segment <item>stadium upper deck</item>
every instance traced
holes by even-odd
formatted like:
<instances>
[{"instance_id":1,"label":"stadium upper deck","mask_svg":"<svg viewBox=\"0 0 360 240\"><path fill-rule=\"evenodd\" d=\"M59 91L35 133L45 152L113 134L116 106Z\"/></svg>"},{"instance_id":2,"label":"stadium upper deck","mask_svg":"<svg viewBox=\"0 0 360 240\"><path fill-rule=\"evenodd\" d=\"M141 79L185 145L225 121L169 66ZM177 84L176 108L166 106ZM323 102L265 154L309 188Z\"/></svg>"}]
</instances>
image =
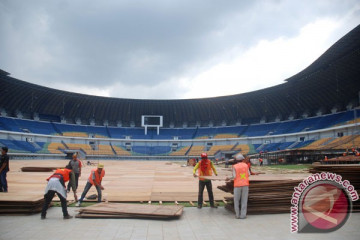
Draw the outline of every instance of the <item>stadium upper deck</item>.
<instances>
[{"instance_id":1,"label":"stadium upper deck","mask_svg":"<svg viewBox=\"0 0 360 240\"><path fill-rule=\"evenodd\" d=\"M312 64L301 72L288 79L282 84L272 87L248 93L219 97L199 99L171 100L145 100L112 98L92 96L68 92L44 87L29 83L10 77L8 73L1 70L0 75L1 86L0 91L0 108L6 111L9 116L15 116L20 112L26 117L32 119L37 114L41 120L59 121L65 118L70 124L80 119L82 124L89 124L92 118L97 125L103 125L106 121L111 127L116 125L140 127L142 115L164 115L164 127L174 126L179 127L209 126L210 125L219 126L223 125L232 126L240 123L244 125L252 123L259 123L261 119L271 123L274 119L286 120L290 117L301 118L305 114L310 117L320 112L325 115L335 108L340 112L350 106L355 107L359 105L359 96L360 86L359 82L360 70L360 24L337 42Z\"/></svg>"}]
</instances>

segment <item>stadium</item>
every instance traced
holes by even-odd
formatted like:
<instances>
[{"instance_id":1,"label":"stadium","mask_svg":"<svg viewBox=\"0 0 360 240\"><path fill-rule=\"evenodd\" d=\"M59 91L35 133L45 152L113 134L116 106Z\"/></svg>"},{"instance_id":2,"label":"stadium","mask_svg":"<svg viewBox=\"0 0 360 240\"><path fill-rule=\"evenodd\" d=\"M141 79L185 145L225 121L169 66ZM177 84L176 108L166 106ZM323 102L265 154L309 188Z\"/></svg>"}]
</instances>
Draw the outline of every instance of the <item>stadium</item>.
<instances>
[{"instance_id":1,"label":"stadium","mask_svg":"<svg viewBox=\"0 0 360 240\"><path fill-rule=\"evenodd\" d=\"M0 50L6 56L1 59L0 84L0 239L200 239L359 239L360 203L359 199L360 173L360 27L358 23L359 3L319 2L264 1L220 3L176 1L169 3L163 1L92 3L77 1L61 2L38 1L29 3L13 1L0 2L0 31L3 35ZM277 63L266 61L274 72L289 72L274 59L290 57L272 52L287 49L284 45L309 47L308 52L332 42L336 42L318 57L289 75L279 84L244 92L236 88L235 94L201 98L167 99L141 99L122 96L127 90L117 92L127 80L129 90L161 83L160 90L153 88L156 96L168 85L181 80L183 74L194 82L201 75L230 60L241 70L236 60L250 61L248 53L254 48L262 56L269 55ZM99 76L110 76L107 84L116 90L106 97L82 93L60 89L58 75L74 75L60 84L71 85L70 81L79 80L74 86L87 86ZM52 81L57 87L51 88L38 82ZM258 64L256 71L264 71L264 65ZM34 78L42 76L47 78L34 82ZM230 74L220 68L221 76ZM199 68L196 73L188 73L193 68ZM230 72L238 78L239 71ZM307 60L310 55L301 52ZM222 86L221 78L215 84ZM238 82L251 81L251 77ZM262 46L272 48L268 52ZM55 69L60 71L49 75Z\"/></svg>"},{"instance_id":2,"label":"stadium","mask_svg":"<svg viewBox=\"0 0 360 240\"><path fill-rule=\"evenodd\" d=\"M231 158L236 153L255 155L260 153L269 155L265 157L271 159L285 158L287 162L312 161L321 159L325 156L338 156L351 149L359 147L360 141L359 111L360 93L360 27L359 25L332 46L315 61L302 71L285 80L283 84L247 93L211 98L176 100L146 100L99 97L57 90L29 83L12 77L2 69L0 73L1 84L0 97L0 145L8 147L13 158L51 159L64 159L77 151L83 159L125 159L184 160L197 157L204 151L213 159ZM293 150L301 150L297 157L287 154ZM276 152L276 157L268 154Z\"/></svg>"}]
</instances>

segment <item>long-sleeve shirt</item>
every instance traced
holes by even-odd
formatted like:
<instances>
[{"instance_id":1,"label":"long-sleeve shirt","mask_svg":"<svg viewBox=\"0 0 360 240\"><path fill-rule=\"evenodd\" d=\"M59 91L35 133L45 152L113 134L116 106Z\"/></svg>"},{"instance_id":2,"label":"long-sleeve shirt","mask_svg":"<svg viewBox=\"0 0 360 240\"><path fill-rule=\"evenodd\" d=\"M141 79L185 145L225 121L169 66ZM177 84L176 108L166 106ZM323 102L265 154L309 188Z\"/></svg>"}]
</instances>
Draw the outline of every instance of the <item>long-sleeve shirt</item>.
<instances>
[{"instance_id":1,"label":"long-sleeve shirt","mask_svg":"<svg viewBox=\"0 0 360 240\"><path fill-rule=\"evenodd\" d=\"M193 170L193 174L195 174L198 168L200 167L201 161L199 161L195 166ZM217 174L217 172L215 167L212 161L210 161L210 164L212 165L210 165L215 174L216 176ZM209 181L211 180L203 179L205 180L200 180L203 181Z\"/></svg>"}]
</instances>

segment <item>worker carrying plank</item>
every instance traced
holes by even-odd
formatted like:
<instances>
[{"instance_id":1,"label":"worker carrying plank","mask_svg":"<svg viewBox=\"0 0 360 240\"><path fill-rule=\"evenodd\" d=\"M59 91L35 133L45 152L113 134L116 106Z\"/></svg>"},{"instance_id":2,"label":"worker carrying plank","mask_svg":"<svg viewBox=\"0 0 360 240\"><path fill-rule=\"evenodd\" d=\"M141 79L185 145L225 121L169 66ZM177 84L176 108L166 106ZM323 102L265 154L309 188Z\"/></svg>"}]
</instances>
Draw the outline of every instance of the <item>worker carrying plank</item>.
<instances>
[{"instance_id":1,"label":"worker carrying plank","mask_svg":"<svg viewBox=\"0 0 360 240\"><path fill-rule=\"evenodd\" d=\"M71 184L74 195L75 200L77 200L75 180L75 176L71 166L67 165L64 169L58 169L47 179L48 183L46 188L44 197L45 201L43 206L41 215L41 219L45 219L48 207L53 198L56 193L59 198L61 203L61 205L64 219L69 219L73 217L68 214L67 207L67 203L66 201L67 195L65 183L69 181L69 186Z\"/></svg>"},{"instance_id":2,"label":"worker carrying plank","mask_svg":"<svg viewBox=\"0 0 360 240\"><path fill-rule=\"evenodd\" d=\"M102 194L102 190L104 190L104 187L101 185L102 179L105 175L104 165L102 164L98 164L97 168L92 170L89 177L83 192L76 206L79 207L84 199L87 193L94 184L98 194L98 202L101 202Z\"/></svg>"},{"instance_id":3,"label":"worker carrying plank","mask_svg":"<svg viewBox=\"0 0 360 240\"><path fill-rule=\"evenodd\" d=\"M212 174L213 170L215 174L217 177L217 172L215 168L213 163L208 158L207 153L202 153L201 155L201 159L195 166L193 170L193 176L195 177L199 177L199 183L198 202L198 206L197 206L199 209L202 208L203 198L203 192L205 187L205 185L207 190L209 197L210 206L213 208L217 208L214 203L214 198L212 188L212 184L211 180L205 179L200 176L212 176ZM198 171L198 176L196 173L197 169Z\"/></svg>"},{"instance_id":4,"label":"worker carrying plank","mask_svg":"<svg viewBox=\"0 0 360 240\"><path fill-rule=\"evenodd\" d=\"M235 157L236 161L241 161L233 166L232 173L232 177L227 177L225 181L234 180L234 207L236 215L235 218L238 219L245 219L247 212L247 207L249 188L249 175L257 175L257 173L252 173L250 169L250 161L249 157L245 157L240 154ZM241 202L241 214L240 211L240 200Z\"/></svg>"}]
</instances>

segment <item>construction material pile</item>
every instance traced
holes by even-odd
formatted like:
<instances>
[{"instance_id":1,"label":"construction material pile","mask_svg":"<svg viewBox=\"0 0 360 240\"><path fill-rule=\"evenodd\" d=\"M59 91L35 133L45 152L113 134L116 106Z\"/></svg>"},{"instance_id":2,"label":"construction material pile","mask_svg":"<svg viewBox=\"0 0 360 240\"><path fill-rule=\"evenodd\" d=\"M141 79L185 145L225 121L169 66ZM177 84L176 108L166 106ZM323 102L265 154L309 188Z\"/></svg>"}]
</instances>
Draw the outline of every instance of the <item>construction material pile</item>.
<instances>
[{"instance_id":1,"label":"construction material pile","mask_svg":"<svg viewBox=\"0 0 360 240\"><path fill-rule=\"evenodd\" d=\"M2 194L0 200L0 214L32 214L41 212L44 202L44 198L39 196L40 197L28 196L15 196L12 194Z\"/></svg>"},{"instance_id":2,"label":"construction material pile","mask_svg":"<svg viewBox=\"0 0 360 240\"><path fill-rule=\"evenodd\" d=\"M294 193L294 187L297 187L303 179L293 180L250 180L248 204L248 214L265 214L286 213L290 212L292 194ZM348 165L343 164L339 165L313 165L309 172L313 174L324 172L331 172L342 176L342 180L347 180L351 183L357 191L359 195L360 191L360 165L350 164ZM233 181L229 181L225 185L217 187L226 192L233 194ZM234 212L233 197L226 197L225 199L227 202L225 206L227 209ZM360 200L353 202L353 212L360 212Z\"/></svg>"},{"instance_id":3,"label":"construction material pile","mask_svg":"<svg viewBox=\"0 0 360 240\"><path fill-rule=\"evenodd\" d=\"M333 164L340 163L359 163L360 161L360 156L350 155L346 155L348 156L338 156L340 157L331 158L327 160L324 161L324 163L329 163Z\"/></svg>"},{"instance_id":4,"label":"construction material pile","mask_svg":"<svg viewBox=\"0 0 360 240\"><path fill-rule=\"evenodd\" d=\"M360 194L360 165L354 164L338 164L336 165L313 165L309 172L313 174L318 173L325 172L329 172L337 174L341 176L342 177L342 181L347 180L349 181L351 185L353 185L358 194ZM360 210L360 200L353 202L353 211L355 212L359 212Z\"/></svg>"},{"instance_id":5,"label":"construction material pile","mask_svg":"<svg viewBox=\"0 0 360 240\"><path fill-rule=\"evenodd\" d=\"M248 205L248 214L267 214L286 213L290 213L291 198L294 191L294 187L298 185L302 181L298 180L278 180L264 181L262 180L258 181L254 180L250 182ZM218 188L226 192L233 193L234 188L233 185L233 181L231 181L226 183L226 185L220 186ZM227 202L225 208L229 210L234 212L233 197L226 197L225 199Z\"/></svg>"},{"instance_id":6,"label":"construction material pile","mask_svg":"<svg viewBox=\"0 0 360 240\"><path fill-rule=\"evenodd\" d=\"M138 204L116 203L99 203L94 205L80 209L79 212L76 216L78 218L141 218L164 219L170 219L179 218L182 214L183 210L183 206L179 205L148 205Z\"/></svg>"}]
</instances>

